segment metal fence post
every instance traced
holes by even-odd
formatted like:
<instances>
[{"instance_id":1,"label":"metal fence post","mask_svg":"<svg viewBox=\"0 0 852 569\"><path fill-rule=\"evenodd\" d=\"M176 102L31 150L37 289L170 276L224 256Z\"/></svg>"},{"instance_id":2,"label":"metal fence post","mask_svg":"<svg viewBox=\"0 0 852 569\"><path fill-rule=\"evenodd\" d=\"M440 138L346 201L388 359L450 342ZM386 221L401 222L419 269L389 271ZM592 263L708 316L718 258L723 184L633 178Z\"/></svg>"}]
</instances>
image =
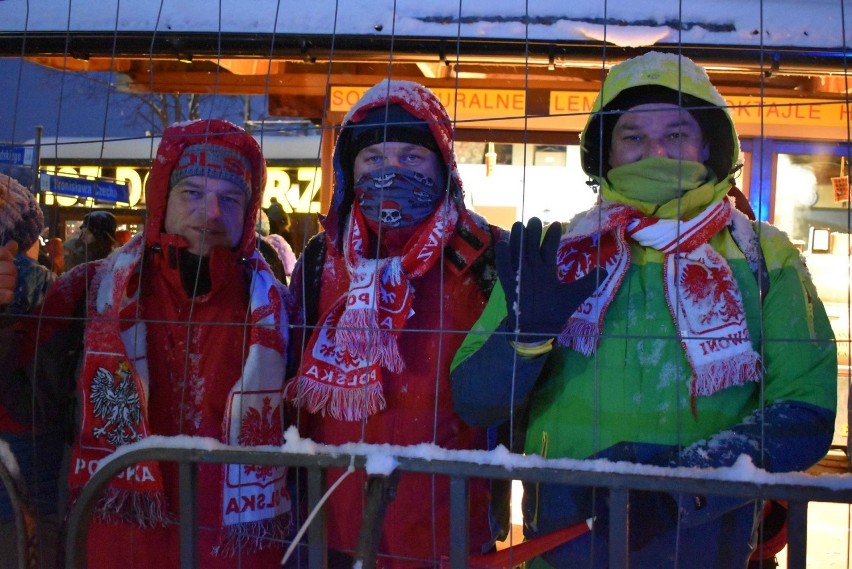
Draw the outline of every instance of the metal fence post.
<instances>
[{"instance_id":1,"label":"metal fence post","mask_svg":"<svg viewBox=\"0 0 852 569\"><path fill-rule=\"evenodd\" d=\"M198 542L197 485L198 465L195 461L186 462L180 461L179 469L180 525L179 529L180 547L180 560L182 569L196 569L198 560Z\"/></svg>"},{"instance_id":2,"label":"metal fence post","mask_svg":"<svg viewBox=\"0 0 852 569\"><path fill-rule=\"evenodd\" d=\"M466 569L469 549L469 511L468 507L469 493L469 479L457 476L450 476L450 567L454 569Z\"/></svg>"},{"instance_id":3,"label":"metal fence post","mask_svg":"<svg viewBox=\"0 0 852 569\"><path fill-rule=\"evenodd\" d=\"M326 511L323 506L317 513L308 531L308 559L309 569L325 569L327 565L326 532ZM323 495L325 484L325 470L319 467L307 467L307 474L308 510L312 511L319 502Z\"/></svg>"},{"instance_id":4,"label":"metal fence post","mask_svg":"<svg viewBox=\"0 0 852 569\"><path fill-rule=\"evenodd\" d=\"M805 569L807 560L807 516L808 502L788 501L788 525L787 532L788 540L787 563L788 569Z\"/></svg>"},{"instance_id":5,"label":"metal fence post","mask_svg":"<svg viewBox=\"0 0 852 569\"><path fill-rule=\"evenodd\" d=\"M609 566L616 568L628 568L628 533L629 529L628 518L628 490L621 488L612 488L609 492ZM599 495L596 499L603 499Z\"/></svg>"}]
</instances>

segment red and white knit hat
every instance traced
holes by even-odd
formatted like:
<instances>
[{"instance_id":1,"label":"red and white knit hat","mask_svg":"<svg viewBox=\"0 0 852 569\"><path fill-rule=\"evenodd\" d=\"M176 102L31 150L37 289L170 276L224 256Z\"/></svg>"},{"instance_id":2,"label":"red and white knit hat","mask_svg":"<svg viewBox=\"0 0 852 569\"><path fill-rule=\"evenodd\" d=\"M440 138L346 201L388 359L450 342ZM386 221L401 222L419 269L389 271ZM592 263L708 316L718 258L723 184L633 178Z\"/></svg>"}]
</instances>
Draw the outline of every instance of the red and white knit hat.
<instances>
[{"instance_id":1,"label":"red and white knit hat","mask_svg":"<svg viewBox=\"0 0 852 569\"><path fill-rule=\"evenodd\" d=\"M213 142L188 145L178 159L171 174L170 183L172 187L184 178L192 176L200 176L225 180L233 183L241 187L247 195L251 194L252 171L249 161L246 157L235 149Z\"/></svg>"}]
</instances>

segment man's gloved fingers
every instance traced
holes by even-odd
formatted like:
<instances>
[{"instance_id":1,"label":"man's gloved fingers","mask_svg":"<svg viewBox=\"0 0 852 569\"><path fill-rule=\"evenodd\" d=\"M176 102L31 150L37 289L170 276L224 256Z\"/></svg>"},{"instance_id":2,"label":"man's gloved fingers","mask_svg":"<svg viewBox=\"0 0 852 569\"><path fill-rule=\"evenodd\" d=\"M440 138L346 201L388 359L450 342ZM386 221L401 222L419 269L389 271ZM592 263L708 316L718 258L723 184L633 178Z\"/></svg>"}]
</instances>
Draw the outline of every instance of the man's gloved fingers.
<instances>
[{"instance_id":1,"label":"man's gloved fingers","mask_svg":"<svg viewBox=\"0 0 852 569\"><path fill-rule=\"evenodd\" d=\"M540 247L540 255L545 264L551 264L555 266L556 262L556 255L562 234L562 226L560 222L553 222L548 227Z\"/></svg>"},{"instance_id":2,"label":"man's gloved fingers","mask_svg":"<svg viewBox=\"0 0 852 569\"><path fill-rule=\"evenodd\" d=\"M510 243L505 241L498 241L495 245L495 263L498 276L507 298L514 296L517 285L517 273L512 258Z\"/></svg>"},{"instance_id":3,"label":"man's gloved fingers","mask_svg":"<svg viewBox=\"0 0 852 569\"><path fill-rule=\"evenodd\" d=\"M512 226L508 246L509 244L509 257L516 271L519 266L521 263L521 254L523 241L525 232L523 222L515 222Z\"/></svg>"},{"instance_id":4,"label":"man's gloved fingers","mask_svg":"<svg viewBox=\"0 0 852 569\"><path fill-rule=\"evenodd\" d=\"M542 229L542 224L540 218L532 217L527 224L523 238L523 262L528 266L540 263L540 252Z\"/></svg>"}]
</instances>

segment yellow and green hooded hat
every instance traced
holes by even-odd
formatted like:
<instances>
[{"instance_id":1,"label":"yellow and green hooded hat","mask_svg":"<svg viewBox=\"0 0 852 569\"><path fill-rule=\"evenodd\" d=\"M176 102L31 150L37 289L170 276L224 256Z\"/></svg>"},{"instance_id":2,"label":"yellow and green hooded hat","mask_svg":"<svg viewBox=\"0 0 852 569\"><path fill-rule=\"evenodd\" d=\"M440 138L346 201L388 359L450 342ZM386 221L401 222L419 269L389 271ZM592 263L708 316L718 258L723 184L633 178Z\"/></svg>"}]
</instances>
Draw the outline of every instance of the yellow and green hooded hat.
<instances>
[{"instance_id":1,"label":"yellow and green hooded hat","mask_svg":"<svg viewBox=\"0 0 852 569\"><path fill-rule=\"evenodd\" d=\"M581 159L584 172L598 182L610 170L609 159L612 131L621 113L641 104L654 103L675 104L687 109L701 126L704 139L709 145L709 158L705 164L715 174L718 181L726 180L739 157L739 145L736 131L725 102L703 69L687 57L652 51L618 64L610 70L594 103L590 117L581 135Z\"/></svg>"}]
</instances>

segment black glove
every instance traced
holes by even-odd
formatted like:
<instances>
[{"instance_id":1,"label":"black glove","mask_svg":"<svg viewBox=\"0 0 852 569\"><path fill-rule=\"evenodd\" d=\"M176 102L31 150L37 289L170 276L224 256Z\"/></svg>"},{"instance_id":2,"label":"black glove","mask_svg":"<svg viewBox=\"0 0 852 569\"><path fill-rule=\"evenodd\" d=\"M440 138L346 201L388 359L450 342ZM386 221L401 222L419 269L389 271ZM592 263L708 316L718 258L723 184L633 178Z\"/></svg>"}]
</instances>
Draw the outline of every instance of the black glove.
<instances>
[{"instance_id":1,"label":"black glove","mask_svg":"<svg viewBox=\"0 0 852 569\"><path fill-rule=\"evenodd\" d=\"M542 222L537 218L531 218L526 230L521 222L513 223L509 242L501 241L495 245L497 272L507 300L507 323L510 329L518 331L518 342L539 342L559 335L568 319L582 302L592 293L606 274L605 270L597 268L584 278L572 283L561 283L557 275L556 256L562 231L561 224L556 222L550 225L542 242Z\"/></svg>"}]
</instances>

